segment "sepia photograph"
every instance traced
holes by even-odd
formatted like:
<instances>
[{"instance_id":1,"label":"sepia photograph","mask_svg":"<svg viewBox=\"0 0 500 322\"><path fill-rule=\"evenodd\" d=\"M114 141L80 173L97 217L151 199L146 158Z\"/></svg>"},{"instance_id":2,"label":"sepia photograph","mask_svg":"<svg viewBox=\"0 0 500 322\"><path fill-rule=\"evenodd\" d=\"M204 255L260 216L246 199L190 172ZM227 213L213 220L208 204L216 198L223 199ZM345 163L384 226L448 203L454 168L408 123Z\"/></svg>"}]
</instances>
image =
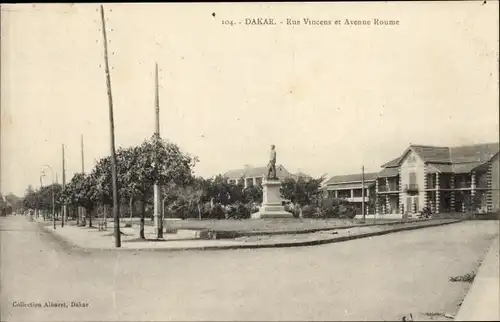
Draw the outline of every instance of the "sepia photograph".
<instances>
[{"instance_id":1,"label":"sepia photograph","mask_svg":"<svg viewBox=\"0 0 500 322\"><path fill-rule=\"evenodd\" d=\"M332 2L12 3L2 3L0 12L0 321L500 321L500 255L499 1L336 1Z\"/></svg>"}]
</instances>

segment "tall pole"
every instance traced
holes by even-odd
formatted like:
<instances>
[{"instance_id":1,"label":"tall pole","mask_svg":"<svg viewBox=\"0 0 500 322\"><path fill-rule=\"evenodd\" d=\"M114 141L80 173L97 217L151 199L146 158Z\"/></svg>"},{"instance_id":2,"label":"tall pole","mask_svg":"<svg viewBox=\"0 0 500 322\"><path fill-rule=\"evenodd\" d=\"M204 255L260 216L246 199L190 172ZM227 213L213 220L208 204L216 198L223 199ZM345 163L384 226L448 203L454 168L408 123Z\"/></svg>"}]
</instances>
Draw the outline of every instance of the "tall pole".
<instances>
[{"instance_id":1,"label":"tall pole","mask_svg":"<svg viewBox=\"0 0 500 322\"><path fill-rule=\"evenodd\" d=\"M364 166L362 166L362 209L363 223L365 220L365 188L364 171Z\"/></svg>"},{"instance_id":2,"label":"tall pole","mask_svg":"<svg viewBox=\"0 0 500 322\"><path fill-rule=\"evenodd\" d=\"M64 147L64 143L62 146L62 188L64 192L65 186L65 164ZM66 206L63 202L62 207L61 226L62 227L64 227L65 222L66 218Z\"/></svg>"},{"instance_id":3,"label":"tall pole","mask_svg":"<svg viewBox=\"0 0 500 322\"><path fill-rule=\"evenodd\" d=\"M51 172L52 185L51 189L52 205L52 213L53 229L56 229L55 210L55 195L54 191L55 187L54 174L53 168L48 165L44 165L44 167L49 169Z\"/></svg>"},{"instance_id":4,"label":"tall pole","mask_svg":"<svg viewBox=\"0 0 500 322\"><path fill-rule=\"evenodd\" d=\"M40 196L38 199L38 211L37 218L38 218L41 211L42 211L43 217L45 217L45 215L41 209L41 205L40 198L41 200ZM41 196L43 187L43 179L42 179L44 175L43 172L40 175L40 194L38 195ZM43 218L44 220L45 222L45 218Z\"/></svg>"},{"instance_id":5,"label":"tall pole","mask_svg":"<svg viewBox=\"0 0 500 322\"><path fill-rule=\"evenodd\" d=\"M83 137L83 133L81 136L81 172L84 173L84 150Z\"/></svg>"},{"instance_id":6,"label":"tall pole","mask_svg":"<svg viewBox=\"0 0 500 322\"><path fill-rule=\"evenodd\" d=\"M157 231L157 238L162 240L163 236L163 221L161 209L161 195L160 186L157 180L154 185L154 211L155 227ZM157 150L159 142L160 136L159 108L159 92L158 69L158 65L156 62L155 67L155 131L154 135L156 147L155 148L155 165L158 166L159 162Z\"/></svg>"},{"instance_id":7,"label":"tall pole","mask_svg":"<svg viewBox=\"0 0 500 322\"><path fill-rule=\"evenodd\" d=\"M55 206L55 197L54 188L55 190L54 174L52 168L49 169L51 169L52 179L52 211L53 227L54 231L56 229Z\"/></svg>"},{"instance_id":8,"label":"tall pole","mask_svg":"<svg viewBox=\"0 0 500 322\"><path fill-rule=\"evenodd\" d=\"M103 38L105 67L106 80L107 88L107 92L109 107L110 138L110 146L111 162L112 178L113 200L114 231L115 237L115 247L121 247L121 243L119 221L119 209L118 200L119 200L117 184L116 161L115 146L114 127L113 108L113 104L110 73L109 69L108 56L107 41L106 28L103 5L101 5L100 8L101 14Z\"/></svg>"}]
</instances>

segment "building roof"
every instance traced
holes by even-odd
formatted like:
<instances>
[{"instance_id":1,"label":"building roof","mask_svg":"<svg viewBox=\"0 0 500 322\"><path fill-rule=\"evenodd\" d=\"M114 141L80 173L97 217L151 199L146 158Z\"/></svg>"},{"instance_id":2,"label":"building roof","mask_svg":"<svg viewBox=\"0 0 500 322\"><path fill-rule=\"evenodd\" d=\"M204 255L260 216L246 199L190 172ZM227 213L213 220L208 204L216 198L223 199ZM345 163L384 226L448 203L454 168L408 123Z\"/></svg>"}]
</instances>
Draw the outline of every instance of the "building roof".
<instances>
[{"instance_id":1,"label":"building roof","mask_svg":"<svg viewBox=\"0 0 500 322\"><path fill-rule=\"evenodd\" d=\"M411 145L410 148L412 150L419 156L420 156L423 161L427 163L446 163L450 162L450 152L448 147L427 146L419 145Z\"/></svg>"},{"instance_id":2,"label":"building roof","mask_svg":"<svg viewBox=\"0 0 500 322\"><path fill-rule=\"evenodd\" d=\"M452 167L452 172L455 173L468 173L485 163L481 162L472 162L470 163L466 163L454 164L450 167Z\"/></svg>"},{"instance_id":3,"label":"building roof","mask_svg":"<svg viewBox=\"0 0 500 322\"><path fill-rule=\"evenodd\" d=\"M382 168L395 167L399 166L398 165L398 164L400 157L397 158L392 160L382 165Z\"/></svg>"},{"instance_id":4,"label":"building roof","mask_svg":"<svg viewBox=\"0 0 500 322\"><path fill-rule=\"evenodd\" d=\"M427 168L427 173L438 173L436 172L443 173L449 173L453 172L453 166L450 164L429 164L429 166Z\"/></svg>"},{"instance_id":5,"label":"building roof","mask_svg":"<svg viewBox=\"0 0 500 322\"><path fill-rule=\"evenodd\" d=\"M231 179L246 177L259 177L263 176L267 174L267 166L256 167L248 166L244 167L246 168L241 169L231 170L225 173L224 172L224 176ZM276 165L276 173L277 177L281 179L292 175L281 165Z\"/></svg>"},{"instance_id":6,"label":"building roof","mask_svg":"<svg viewBox=\"0 0 500 322\"><path fill-rule=\"evenodd\" d=\"M496 155L499 151L499 143L491 143L481 144L462 146L450 147L450 159L451 163L479 162L483 163L488 161Z\"/></svg>"},{"instance_id":7,"label":"building roof","mask_svg":"<svg viewBox=\"0 0 500 322\"><path fill-rule=\"evenodd\" d=\"M377 177L380 178L392 177L396 177L399 173L399 169L396 167L388 167L383 169L379 172Z\"/></svg>"},{"instance_id":8,"label":"building roof","mask_svg":"<svg viewBox=\"0 0 500 322\"><path fill-rule=\"evenodd\" d=\"M329 185L342 183L346 183L361 182L362 180L362 174L360 173L358 174L353 174L345 175L333 176L328 179L324 184L325 185ZM364 176L364 180L367 181L374 181L377 177L378 173L365 173Z\"/></svg>"},{"instance_id":9,"label":"building roof","mask_svg":"<svg viewBox=\"0 0 500 322\"><path fill-rule=\"evenodd\" d=\"M422 159L424 163L433 165L436 171L443 172L447 172L464 171L473 165L452 167L441 166L437 166L437 164L452 165L466 163L479 163L470 170L469 171L483 163L487 162L499 152L499 143L486 143L480 144L447 147L420 145L410 145L401 156L381 166L384 168L398 167L409 150L415 153Z\"/></svg>"}]
</instances>

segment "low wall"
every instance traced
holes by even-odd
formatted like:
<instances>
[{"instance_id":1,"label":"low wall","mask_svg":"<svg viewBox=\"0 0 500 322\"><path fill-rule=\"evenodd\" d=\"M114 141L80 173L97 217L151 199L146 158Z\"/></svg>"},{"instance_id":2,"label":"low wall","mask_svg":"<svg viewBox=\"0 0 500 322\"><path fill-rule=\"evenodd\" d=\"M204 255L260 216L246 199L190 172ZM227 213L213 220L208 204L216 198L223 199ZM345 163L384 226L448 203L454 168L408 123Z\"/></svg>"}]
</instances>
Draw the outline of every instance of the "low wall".
<instances>
[{"instance_id":1,"label":"low wall","mask_svg":"<svg viewBox=\"0 0 500 322\"><path fill-rule=\"evenodd\" d=\"M380 215L375 215L376 220L377 219L402 219L402 215L400 214L378 214ZM374 215L372 214L367 214L366 217L368 219L373 219L374 217ZM354 217L357 219L362 219L363 217L363 216L358 214ZM414 218L412 217L408 216L410 217L408 218Z\"/></svg>"}]
</instances>

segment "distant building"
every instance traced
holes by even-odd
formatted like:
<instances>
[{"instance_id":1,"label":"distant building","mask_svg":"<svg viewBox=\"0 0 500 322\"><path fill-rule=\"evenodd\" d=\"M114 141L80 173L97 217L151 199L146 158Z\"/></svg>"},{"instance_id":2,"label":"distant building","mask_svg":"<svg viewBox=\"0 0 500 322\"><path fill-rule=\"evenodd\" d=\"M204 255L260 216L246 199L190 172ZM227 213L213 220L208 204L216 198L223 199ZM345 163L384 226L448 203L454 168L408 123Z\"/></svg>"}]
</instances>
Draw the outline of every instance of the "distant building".
<instances>
[{"instance_id":1,"label":"distant building","mask_svg":"<svg viewBox=\"0 0 500 322\"><path fill-rule=\"evenodd\" d=\"M363 197L363 186L365 191L364 200L367 204L369 200L369 196L375 192L376 180L378 173L364 173L364 187L362 184L362 173L358 174L354 174L333 176L323 182L322 185L325 193L330 197L344 199L354 204L354 205L360 212L362 208Z\"/></svg>"},{"instance_id":2,"label":"distant building","mask_svg":"<svg viewBox=\"0 0 500 322\"><path fill-rule=\"evenodd\" d=\"M416 213L427 207L435 213L450 212L466 212L473 199L477 200L477 211L489 212L500 209L499 143L488 143L464 146L444 147L416 145L411 145L397 158L383 165L381 172L365 174L365 188L368 196L375 199L375 210L377 214L391 214ZM343 197L354 202L360 202L361 193L361 174L342 176L335 176L323 182L322 187L326 194L333 196Z\"/></svg>"},{"instance_id":3,"label":"distant building","mask_svg":"<svg viewBox=\"0 0 500 322\"><path fill-rule=\"evenodd\" d=\"M261 186L263 179L267 174L267 166L254 167L247 164L243 169L230 170L223 174L223 176L228 179L228 183L237 184L242 184L246 188L250 186ZM276 176L282 181L288 178L294 178L296 179L300 176L308 179L312 178L308 175L300 172L296 174L290 173L282 164L276 166Z\"/></svg>"}]
</instances>

